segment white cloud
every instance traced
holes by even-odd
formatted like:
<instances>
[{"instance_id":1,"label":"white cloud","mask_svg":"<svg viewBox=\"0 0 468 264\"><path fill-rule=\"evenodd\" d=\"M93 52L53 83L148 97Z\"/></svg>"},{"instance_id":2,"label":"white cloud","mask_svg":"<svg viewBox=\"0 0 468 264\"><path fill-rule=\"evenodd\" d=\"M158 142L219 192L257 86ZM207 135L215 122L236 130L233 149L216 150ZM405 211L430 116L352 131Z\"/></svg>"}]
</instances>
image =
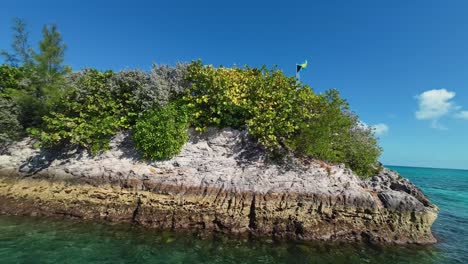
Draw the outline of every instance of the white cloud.
<instances>
[{"instance_id":1,"label":"white cloud","mask_svg":"<svg viewBox=\"0 0 468 264\"><path fill-rule=\"evenodd\" d=\"M461 111L457 113L456 112L455 117L460 119L464 119L468 120L468 111Z\"/></svg>"},{"instance_id":2,"label":"white cloud","mask_svg":"<svg viewBox=\"0 0 468 264\"><path fill-rule=\"evenodd\" d=\"M371 127L374 131L377 136L381 136L387 134L389 130L389 126L383 123L378 123L380 124L372 125Z\"/></svg>"},{"instance_id":3,"label":"white cloud","mask_svg":"<svg viewBox=\"0 0 468 264\"><path fill-rule=\"evenodd\" d=\"M418 101L419 107L418 111L415 114L416 118L420 120L433 120L433 124L437 124L437 120L451 112L453 110L460 108L454 104L456 103L449 101L455 97L455 92L448 91L445 89L435 89L433 90L426 91L416 97Z\"/></svg>"},{"instance_id":4,"label":"white cloud","mask_svg":"<svg viewBox=\"0 0 468 264\"><path fill-rule=\"evenodd\" d=\"M418 101L419 107L415 114L416 119L423 120L431 120L431 128L442 130L447 130L448 128L441 124L439 120L445 116L449 115L456 118L468 120L468 111L462 111L460 106L457 105L452 99L455 97L456 93L445 89L432 89L424 92L416 97Z\"/></svg>"}]
</instances>

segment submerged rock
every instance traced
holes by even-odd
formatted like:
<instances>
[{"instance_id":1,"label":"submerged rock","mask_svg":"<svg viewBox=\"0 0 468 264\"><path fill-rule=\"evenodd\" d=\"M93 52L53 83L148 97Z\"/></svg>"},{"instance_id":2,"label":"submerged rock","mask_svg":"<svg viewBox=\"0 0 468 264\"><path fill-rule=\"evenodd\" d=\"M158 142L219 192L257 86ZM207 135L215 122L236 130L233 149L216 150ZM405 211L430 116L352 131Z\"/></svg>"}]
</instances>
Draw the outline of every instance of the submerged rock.
<instances>
[{"instance_id":1,"label":"submerged rock","mask_svg":"<svg viewBox=\"0 0 468 264\"><path fill-rule=\"evenodd\" d=\"M10 147L0 158L0 212L7 214L28 214L50 216L61 216L131 223L149 227L175 230L186 229L255 236L270 236L276 239L367 241L397 243L432 243L436 241L431 232L431 226L437 216L438 210L417 187L394 172L385 169L378 175L364 181L342 165L332 165L316 160L299 160L294 158L281 162L269 162L262 148L250 140L246 132L229 129L210 129L202 134L191 131L189 142L185 144L180 154L170 160L155 162L145 162L134 148L129 136L121 133L112 140L110 150L97 156L90 156L87 152L74 149L63 149L59 151L34 150L30 141L26 140Z\"/></svg>"}]
</instances>

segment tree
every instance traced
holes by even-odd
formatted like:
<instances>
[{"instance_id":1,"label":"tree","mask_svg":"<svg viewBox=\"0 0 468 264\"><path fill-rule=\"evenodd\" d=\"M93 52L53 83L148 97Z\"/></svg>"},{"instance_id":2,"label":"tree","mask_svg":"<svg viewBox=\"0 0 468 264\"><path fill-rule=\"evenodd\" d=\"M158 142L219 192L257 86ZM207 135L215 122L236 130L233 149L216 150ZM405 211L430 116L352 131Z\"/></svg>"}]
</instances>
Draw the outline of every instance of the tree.
<instances>
[{"instance_id":1,"label":"tree","mask_svg":"<svg viewBox=\"0 0 468 264\"><path fill-rule=\"evenodd\" d=\"M53 24L49 26L45 25L43 28L42 33L43 39L39 43L39 53L34 53L34 58L36 62L35 68L43 85L51 85L69 71L68 67L63 65L64 57L64 53L66 49L66 45L62 41L61 34L57 30L57 26Z\"/></svg>"},{"instance_id":2,"label":"tree","mask_svg":"<svg viewBox=\"0 0 468 264\"><path fill-rule=\"evenodd\" d=\"M49 26L45 25L42 31L42 39L39 43L39 52L34 54L34 60L33 75L31 76L32 82L35 87L36 94L45 113L53 111L59 105L62 97L68 88L66 84L64 76L71 71L70 67L63 65L64 57L64 53L66 49L66 45L63 43L61 35L58 31L56 25L53 24Z\"/></svg>"},{"instance_id":3,"label":"tree","mask_svg":"<svg viewBox=\"0 0 468 264\"><path fill-rule=\"evenodd\" d=\"M26 29L26 25L25 21L19 18L14 18L12 29L14 33L13 36L13 41L11 45L12 49L15 53L10 53L4 50L0 51L0 55L4 57L6 62L12 66L30 66L32 63L32 50L29 44L28 40L29 34Z\"/></svg>"}]
</instances>

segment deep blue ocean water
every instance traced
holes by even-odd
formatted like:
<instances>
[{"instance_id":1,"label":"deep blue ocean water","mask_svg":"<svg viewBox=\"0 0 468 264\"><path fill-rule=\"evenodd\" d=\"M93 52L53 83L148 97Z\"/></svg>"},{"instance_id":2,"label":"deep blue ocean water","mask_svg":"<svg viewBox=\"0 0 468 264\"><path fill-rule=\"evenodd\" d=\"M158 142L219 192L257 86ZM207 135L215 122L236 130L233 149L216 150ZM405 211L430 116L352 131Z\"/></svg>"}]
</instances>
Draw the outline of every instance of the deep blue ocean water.
<instances>
[{"instance_id":1,"label":"deep blue ocean water","mask_svg":"<svg viewBox=\"0 0 468 264\"><path fill-rule=\"evenodd\" d=\"M222 236L205 238L190 234L176 234L168 232L158 232L135 227L94 223L86 223L70 220L55 220L39 218L0 216L0 263L160 263L338 263L468 263L468 171L456 170L401 167L388 166L392 169L396 170L422 188L429 197L440 209L439 217L433 227L434 233L440 242L431 246L377 246L358 244L299 243L287 242L276 243L269 240L260 240L256 241L226 238Z\"/></svg>"}]
</instances>

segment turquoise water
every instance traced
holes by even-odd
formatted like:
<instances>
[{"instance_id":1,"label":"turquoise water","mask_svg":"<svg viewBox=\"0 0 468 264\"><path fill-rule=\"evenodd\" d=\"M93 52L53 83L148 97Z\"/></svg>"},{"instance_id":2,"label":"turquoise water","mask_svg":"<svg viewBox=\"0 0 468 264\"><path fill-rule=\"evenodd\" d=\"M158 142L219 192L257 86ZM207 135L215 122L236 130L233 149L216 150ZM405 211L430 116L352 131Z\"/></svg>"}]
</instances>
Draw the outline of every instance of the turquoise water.
<instances>
[{"instance_id":1,"label":"turquoise water","mask_svg":"<svg viewBox=\"0 0 468 264\"><path fill-rule=\"evenodd\" d=\"M386 247L357 244L293 243L278 243L268 240L253 241L227 238L220 236L201 237L191 234L177 234L147 230L136 227L79 222L71 220L55 220L35 218L0 216L0 263L155 263L333 263L468 263L468 171L391 167L418 184L439 207L441 211L438 219L434 226L434 233L440 241L436 246L396 246Z\"/></svg>"},{"instance_id":2,"label":"turquoise water","mask_svg":"<svg viewBox=\"0 0 468 264\"><path fill-rule=\"evenodd\" d=\"M423 190L426 195L438 206L440 210L438 218L433 226L433 232L439 242L436 246L437 250L443 255L445 259L443 263L468 263L468 170L439 169L387 166L391 169L398 171L400 174L409 179Z\"/></svg>"}]
</instances>

